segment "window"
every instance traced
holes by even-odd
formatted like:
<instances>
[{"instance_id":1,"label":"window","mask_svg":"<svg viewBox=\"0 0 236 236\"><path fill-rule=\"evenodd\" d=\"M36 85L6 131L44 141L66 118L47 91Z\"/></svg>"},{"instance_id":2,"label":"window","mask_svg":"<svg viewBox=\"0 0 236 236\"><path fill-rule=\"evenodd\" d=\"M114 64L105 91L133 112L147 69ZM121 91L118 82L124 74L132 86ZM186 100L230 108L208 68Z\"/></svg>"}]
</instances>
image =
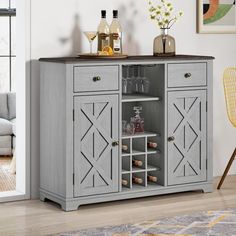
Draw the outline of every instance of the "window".
<instances>
[{"instance_id":1,"label":"window","mask_svg":"<svg viewBox=\"0 0 236 236\"><path fill-rule=\"evenodd\" d=\"M16 0L0 0L0 92L4 92L15 91L15 73L16 53L16 8L15 3L16 5Z\"/></svg>"}]
</instances>

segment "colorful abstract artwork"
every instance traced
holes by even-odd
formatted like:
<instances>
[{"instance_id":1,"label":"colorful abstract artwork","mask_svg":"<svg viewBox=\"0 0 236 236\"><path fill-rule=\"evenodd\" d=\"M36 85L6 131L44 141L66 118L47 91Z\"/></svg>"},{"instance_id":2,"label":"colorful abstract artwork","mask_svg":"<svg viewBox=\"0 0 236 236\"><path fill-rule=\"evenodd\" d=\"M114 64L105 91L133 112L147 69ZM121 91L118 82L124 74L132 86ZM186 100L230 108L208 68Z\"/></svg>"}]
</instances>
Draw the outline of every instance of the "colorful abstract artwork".
<instances>
[{"instance_id":1,"label":"colorful abstract artwork","mask_svg":"<svg viewBox=\"0 0 236 236\"><path fill-rule=\"evenodd\" d=\"M236 33L236 0L198 0L198 32L201 33Z\"/></svg>"}]
</instances>

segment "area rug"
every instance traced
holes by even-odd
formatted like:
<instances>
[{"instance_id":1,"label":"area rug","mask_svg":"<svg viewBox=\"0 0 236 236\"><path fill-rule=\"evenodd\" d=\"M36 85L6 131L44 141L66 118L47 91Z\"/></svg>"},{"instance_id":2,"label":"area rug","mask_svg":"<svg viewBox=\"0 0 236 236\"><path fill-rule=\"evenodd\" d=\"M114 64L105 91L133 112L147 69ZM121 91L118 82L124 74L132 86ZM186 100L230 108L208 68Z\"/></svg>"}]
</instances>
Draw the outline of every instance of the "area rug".
<instances>
[{"instance_id":1,"label":"area rug","mask_svg":"<svg viewBox=\"0 0 236 236\"><path fill-rule=\"evenodd\" d=\"M158 220L154 220L146 221L135 224L131 224L116 226L112 226L100 228L89 229L57 234L52 236L160 236L170 235L183 236L236 236L236 209L231 209L224 211L212 211L197 213L198 214L180 216Z\"/></svg>"},{"instance_id":2,"label":"area rug","mask_svg":"<svg viewBox=\"0 0 236 236\"><path fill-rule=\"evenodd\" d=\"M12 158L8 157L0 157L0 192L10 191L14 191L16 186L16 175L11 173L10 171L10 167L11 161Z\"/></svg>"}]
</instances>

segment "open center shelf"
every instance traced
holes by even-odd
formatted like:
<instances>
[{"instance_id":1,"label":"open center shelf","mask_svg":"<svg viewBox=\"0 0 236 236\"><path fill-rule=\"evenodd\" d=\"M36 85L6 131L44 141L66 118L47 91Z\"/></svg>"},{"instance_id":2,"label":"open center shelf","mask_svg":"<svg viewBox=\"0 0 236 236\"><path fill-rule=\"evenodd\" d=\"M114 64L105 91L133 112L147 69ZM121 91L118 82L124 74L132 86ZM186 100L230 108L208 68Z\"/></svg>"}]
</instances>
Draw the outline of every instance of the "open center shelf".
<instances>
[{"instance_id":1,"label":"open center shelf","mask_svg":"<svg viewBox=\"0 0 236 236\"><path fill-rule=\"evenodd\" d=\"M132 138L141 137L153 137L157 136L160 137L160 134L159 134L152 132L144 132L142 133L138 133L130 135L131 134L124 134L122 135L122 139Z\"/></svg>"},{"instance_id":2,"label":"open center shelf","mask_svg":"<svg viewBox=\"0 0 236 236\"><path fill-rule=\"evenodd\" d=\"M129 102L148 101L159 101L160 99L160 97L157 97L145 95L141 95L137 94L138 95L133 94L135 95L123 95L122 98L122 102L125 103Z\"/></svg>"},{"instance_id":3,"label":"open center shelf","mask_svg":"<svg viewBox=\"0 0 236 236\"><path fill-rule=\"evenodd\" d=\"M164 69L163 65L127 65L122 67L122 77L122 128L123 132L122 137L122 150L121 157L122 167L121 176L122 190L134 190L159 187L164 185L164 165L163 152L164 148L163 144L164 130L164 102L162 98L164 98ZM138 106L140 109L140 116L144 124L144 132L130 133L123 128L124 124L129 124L136 114ZM137 90L137 80L142 83L146 83L149 87L141 91ZM127 87L132 84L133 93L130 89L126 91ZM150 147L150 143L155 143L156 147Z\"/></svg>"}]
</instances>

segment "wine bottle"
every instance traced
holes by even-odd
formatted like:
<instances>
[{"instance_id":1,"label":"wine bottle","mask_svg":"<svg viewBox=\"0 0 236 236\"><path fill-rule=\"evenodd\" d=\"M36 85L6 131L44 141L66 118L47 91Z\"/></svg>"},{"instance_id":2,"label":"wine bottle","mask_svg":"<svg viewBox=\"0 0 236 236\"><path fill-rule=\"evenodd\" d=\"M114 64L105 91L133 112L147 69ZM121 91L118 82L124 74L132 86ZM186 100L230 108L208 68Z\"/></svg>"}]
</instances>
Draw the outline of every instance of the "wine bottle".
<instances>
[{"instance_id":1,"label":"wine bottle","mask_svg":"<svg viewBox=\"0 0 236 236\"><path fill-rule=\"evenodd\" d=\"M139 160L132 160L133 167L134 166L141 167L143 164L143 162Z\"/></svg>"},{"instance_id":2,"label":"wine bottle","mask_svg":"<svg viewBox=\"0 0 236 236\"><path fill-rule=\"evenodd\" d=\"M139 184L142 184L143 182L144 181L140 178L134 176L132 177L133 183Z\"/></svg>"},{"instance_id":3,"label":"wine bottle","mask_svg":"<svg viewBox=\"0 0 236 236\"><path fill-rule=\"evenodd\" d=\"M101 19L100 23L98 27L98 51L102 51L105 46L109 46L109 26L106 20L106 12L107 11L103 10L101 12Z\"/></svg>"},{"instance_id":4,"label":"wine bottle","mask_svg":"<svg viewBox=\"0 0 236 236\"><path fill-rule=\"evenodd\" d=\"M113 18L112 22L110 26L110 46L113 50L114 54L122 54L122 29L118 19L118 10L113 10Z\"/></svg>"},{"instance_id":5,"label":"wine bottle","mask_svg":"<svg viewBox=\"0 0 236 236\"><path fill-rule=\"evenodd\" d=\"M128 150L128 146L126 145L122 145L122 149L123 151L127 151Z\"/></svg>"},{"instance_id":6,"label":"wine bottle","mask_svg":"<svg viewBox=\"0 0 236 236\"><path fill-rule=\"evenodd\" d=\"M148 175L147 178L148 181L153 182L157 182L157 177L155 176Z\"/></svg>"},{"instance_id":7,"label":"wine bottle","mask_svg":"<svg viewBox=\"0 0 236 236\"><path fill-rule=\"evenodd\" d=\"M122 185L127 186L128 185L128 181L123 179L122 180Z\"/></svg>"},{"instance_id":8,"label":"wine bottle","mask_svg":"<svg viewBox=\"0 0 236 236\"><path fill-rule=\"evenodd\" d=\"M157 148L157 143L155 142L148 142L147 144L149 148Z\"/></svg>"}]
</instances>

